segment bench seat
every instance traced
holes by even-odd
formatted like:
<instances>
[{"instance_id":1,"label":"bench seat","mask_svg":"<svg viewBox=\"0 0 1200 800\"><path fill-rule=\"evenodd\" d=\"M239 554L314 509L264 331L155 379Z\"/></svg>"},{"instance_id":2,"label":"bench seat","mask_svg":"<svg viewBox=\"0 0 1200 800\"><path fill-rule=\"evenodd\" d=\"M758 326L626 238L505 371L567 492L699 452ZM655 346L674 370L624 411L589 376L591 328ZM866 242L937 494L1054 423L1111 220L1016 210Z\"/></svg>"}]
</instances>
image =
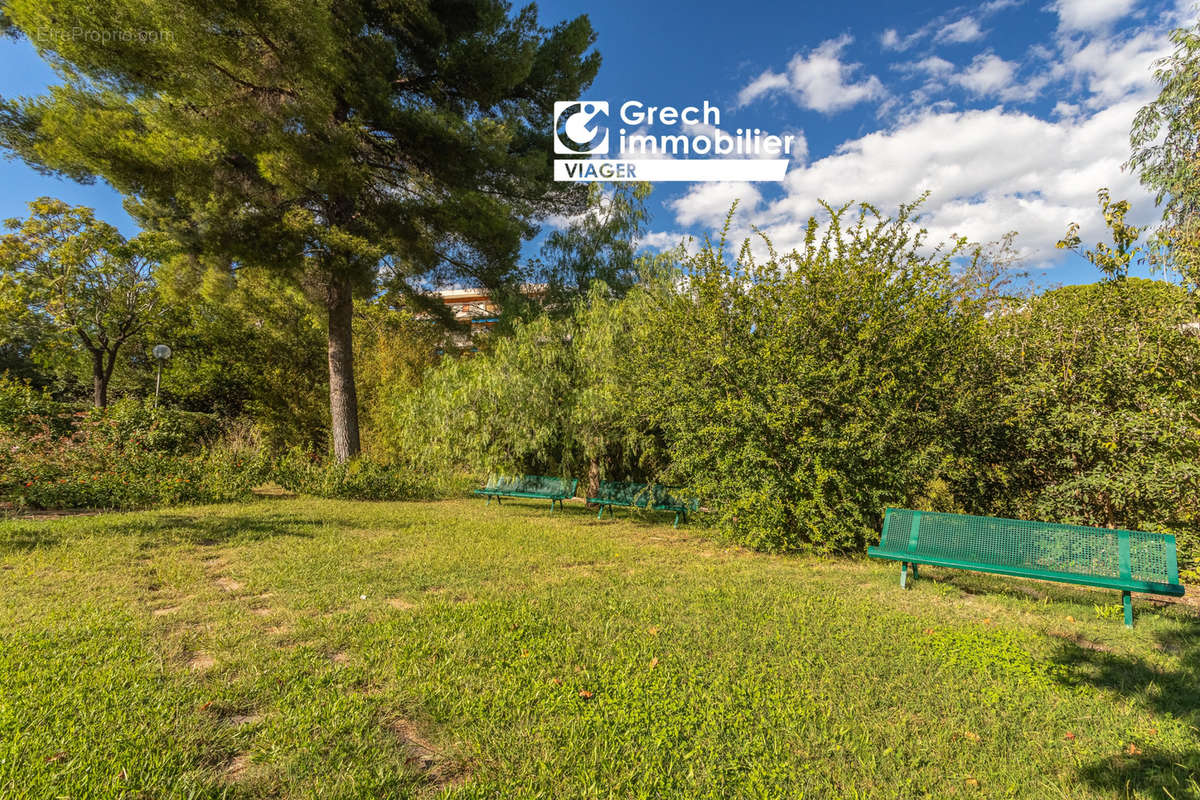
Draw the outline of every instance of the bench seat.
<instances>
[{"instance_id":1,"label":"bench seat","mask_svg":"<svg viewBox=\"0 0 1200 800\"><path fill-rule=\"evenodd\" d=\"M1126 625L1133 625L1130 592L1182 597L1185 590L1179 581L1175 539L1173 535L1050 523L886 508L883 534L879 546L867 548L869 556L901 562L901 587L906 587L910 564L916 578L918 564L975 571L1122 591Z\"/></svg>"},{"instance_id":2,"label":"bench seat","mask_svg":"<svg viewBox=\"0 0 1200 800\"><path fill-rule=\"evenodd\" d=\"M602 519L606 507L611 515L613 506L627 507L674 512L675 516L673 527L677 528L681 520L686 521L687 512L698 510L698 501L679 498L672 494L677 488L651 484L615 481L601 481L595 496L587 498L587 503L600 506L597 519Z\"/></svg>"},{"instance_id":3,"label":"bench seat","mask_svg":"<svg viewBox=\"0 0 1200 800\"><path fill-rule=\"evenodd\" d=\"M488 505L494 497L499 504L502 497L509 497L550 500L552 512L557 504L560 509L563 501L574 497L578 483L577 479L530 475L524 475L519 477L497 476L490 477L485 488L475 490L475 494L488 497Z\"/></svg>"}]
</instances>

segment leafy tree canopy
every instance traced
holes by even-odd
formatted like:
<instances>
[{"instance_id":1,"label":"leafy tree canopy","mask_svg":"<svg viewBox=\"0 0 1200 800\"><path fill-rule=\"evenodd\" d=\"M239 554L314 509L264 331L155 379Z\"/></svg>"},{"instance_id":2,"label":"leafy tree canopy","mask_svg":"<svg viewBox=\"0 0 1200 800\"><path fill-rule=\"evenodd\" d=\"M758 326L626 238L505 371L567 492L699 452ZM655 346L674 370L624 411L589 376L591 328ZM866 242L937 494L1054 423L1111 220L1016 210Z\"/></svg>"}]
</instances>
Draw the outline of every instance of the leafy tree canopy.
<instances>
[{"instance_id":1,"label":"leafy tree canopy","mask_svg":"<svg viewBox=\"0 0 1200 800\"><path fill-rule=\"evenodd\" d=\"M6 100L0 108L0 142L38 168L85 180L99 175L128 197L128 208L146 227L170 233L186 250L225 265L260 265L298 279L328 311L330 389L334 450L343 459L358 451L357 402L352 372L352 295L371 286L381 266L419 304L426 288L460 279L495 288L512 279L521 240L534 234L534 218L582 210L583 187L551 181L549 135L553 100L578 96L599 68L590 25L585 16L545 29L531 4L515 12L502 0L271 0L262 3L148 4L135 0L70 0L50 5L34 0L7 3L8 25L26 34L63 79L45 97ZM142 36L77 37L74 30L153 34Z\"/></svg>"}]
</instances>

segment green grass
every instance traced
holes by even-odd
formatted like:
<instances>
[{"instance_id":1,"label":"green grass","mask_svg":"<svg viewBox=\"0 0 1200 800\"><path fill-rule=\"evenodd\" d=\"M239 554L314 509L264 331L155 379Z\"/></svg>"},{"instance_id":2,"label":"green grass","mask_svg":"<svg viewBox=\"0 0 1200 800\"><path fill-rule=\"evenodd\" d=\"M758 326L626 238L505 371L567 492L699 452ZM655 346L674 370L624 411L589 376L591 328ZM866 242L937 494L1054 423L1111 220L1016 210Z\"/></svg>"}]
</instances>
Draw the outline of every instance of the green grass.
<instances>
[{"instance_id":1,"label":"green grass","mask_svg":"<svg viewBox=\"0 0 1200 800\"><path fill-rule=\"evenodd\" d=\"M913 590L900 591L896 566L862 560L767 556L718 545L694 527L673 531L660 517L599 522L577 507L552 517L543 503L485 507L483 500L404 505L273 499L249 505L0 523L0 793L1 797L571 797L861 797L1200 798L1200 622L1193 609L1136 600L1137 628L1120 625L1119 594L925 568Z\"/></svg>"}]
</instances>

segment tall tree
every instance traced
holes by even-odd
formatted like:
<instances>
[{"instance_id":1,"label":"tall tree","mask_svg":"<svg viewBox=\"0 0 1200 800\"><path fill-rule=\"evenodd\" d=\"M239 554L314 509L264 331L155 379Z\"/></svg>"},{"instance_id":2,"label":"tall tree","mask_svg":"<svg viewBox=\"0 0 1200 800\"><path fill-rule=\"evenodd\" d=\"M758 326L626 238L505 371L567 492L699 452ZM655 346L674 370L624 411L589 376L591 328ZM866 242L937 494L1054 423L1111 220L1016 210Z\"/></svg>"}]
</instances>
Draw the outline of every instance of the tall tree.
<instances>
[{"instance_id":1,"label":"tall tree","mask_svg":"<svg viewBox=\"0 0 1200 800\"><path fill-rule=\"evenodd\" d=\"M0 280L10 296L19 296L28 314L43 320L67 336L77 339L90 356L95 407L105 407L108 401L108 388L121 348L153 319L158 297L150 274L164 247L160 237L148 233L127 242L113 226L96 220L91 209L71 206L57 199L41 198L30 203L30 215L26 220L12 219L4 223L11 232L0 237Z\"/></svg>"},{"instance_id":2,"label":"tall tree","mask_svg":"<svg viewBox=\"0 0 1200 800\"><path fill-rule=\"evenodd\" d=\"M586 16L544 29L532 4L515 12L502 0L280 0L249 4L225 0L173 3L13 0L4 6L10 28L26 34L63 79L44 98L8 100L0 109L0 142L37 167L85 180L100 175L128 197L128 209L148 228L167 231L192 252L231 266L262 265L293 276L327 313L332 441L335 455L344 460L360 450L351 340L354 296L370 292L381 266L417 304L430 302L422 290L460 278L499 290L512 281L520 242L536 233L534 218L580 211L585 199L583 186L552 182L550 135L553 100L578 96L596 74L600 56L587 52L595 38ZM76 30L131 33L123 36L74 36Z\"/></svg>"},{"instance_id":3,"label":"tall tree","mask_svg":"<svg viewBox=\"0 0 1200 800\"><path fill-rule=\"evenodd\" d=\"M571 313L570 299L585 296L595 281L601 281L610 296L624 296L638 279L639 262L637 256L638 238L643 233L647 216L645 201L652 189L650 183L617 183L607 192L601 183L588 184L588 209L547 235L534 268L535 278L546 284L545 304L558 307L565 313Z\"/></svg>"},{"instance_id":4,"label":"tall tree","mask_svg":"<svg viewBox=\"0 0 1200 800\"><path fill-rule=\"evenodd\" d=\"M1137 113L1131 132L1132 156L1126 165L1139 173L1141 182L1156 193L1156 201L1163 209L1163 224L1158 233L1154 261L1161 262L1167 258L1193 290L1200 290L1200 27L1199 23L1193 27L1177 29L1170 34L1176 50L1156 64L1155 78L1161 87L1159 96Z\"/></svg>"}]
</instances>

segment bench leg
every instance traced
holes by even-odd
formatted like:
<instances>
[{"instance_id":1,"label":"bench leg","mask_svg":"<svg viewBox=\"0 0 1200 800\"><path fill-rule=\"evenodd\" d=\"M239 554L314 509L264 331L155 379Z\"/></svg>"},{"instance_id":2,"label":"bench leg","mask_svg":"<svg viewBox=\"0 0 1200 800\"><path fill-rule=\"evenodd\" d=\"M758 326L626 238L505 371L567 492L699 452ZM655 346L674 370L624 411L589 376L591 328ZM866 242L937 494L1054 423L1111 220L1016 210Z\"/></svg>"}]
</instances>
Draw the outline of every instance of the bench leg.
<instances>
[{"instance_id":1,"label":"bench leg","mask_svg":"<svg viewBox=\"0 0 1200 800\"><path fill-rule=\"evenodd\" d=\"M1122 594L1124 610L1124 624L1128 627L1133 627L1133 616L1131 596L1130 591L1123 591Z\"/></svg>"},{"instance_id":2,"label":"bench leg","mask_svg":"<svg viewBox=\"0 0 1200 800\"><path fill-rule=\"evenodd\" d=\"M602 520L605 507L604 505L600 505L599 510L597 517L597 520Z\"/></svg>"},{"instance_id":3,"label":"bench leg","mask_svg":"<svg viewBox=\"0 0 1200 800\"><path fill-rule=\"evenodd\" d=\"M674 521L673 528L677 529L680 521L680 513L676 512Z\"/></svg>"},{"instance_id":4,"label":"bench leg","mask_svg":"<svg viewBox=\"0 0 1200 800\"><path fill-rule=\"evenodd\" d=\"M918 564L912 562L911 566L912 570L912 577L915 581L919 577L918 572Z\"/></svg>"},{"instance_id":5,"label":"bench leg","mask_svg":"<svg viewBox=\"0 0 1200 800\"><path fill-rule=\"evenodd\" d=\"M487 499L487 504L489 507L492 500L492 496L488 494Z\"/></svg>"},{"instance_id":6,"label":"bench leg","mask_svg":"<svg viewBox=\"0 0 1200 800\"><path fill-rule=\"evenodd\" d=\"M907 588L908 562L902 562L902 565L900 577L900 585L903 590Z\"/></svg>"}]
</instances>

